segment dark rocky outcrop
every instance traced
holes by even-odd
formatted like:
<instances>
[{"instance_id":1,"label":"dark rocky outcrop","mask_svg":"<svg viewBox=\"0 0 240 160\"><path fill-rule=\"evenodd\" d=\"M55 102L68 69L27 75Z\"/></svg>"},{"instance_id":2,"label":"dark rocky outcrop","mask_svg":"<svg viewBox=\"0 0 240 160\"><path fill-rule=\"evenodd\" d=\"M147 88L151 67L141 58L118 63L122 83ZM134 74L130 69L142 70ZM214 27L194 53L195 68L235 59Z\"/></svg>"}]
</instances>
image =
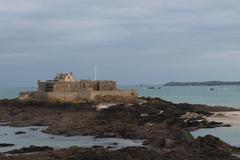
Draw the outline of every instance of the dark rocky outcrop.
<instances>
[{"instance_id":1,"label":"dark rocky outcrop","mask_svg":"<svg viewBox=\"0 0 240 160\"><path fill-rule=\"evenodd\" d=\"M49 126L44 132L52 134L71 136L74 135L94 135L98 137L117 137L135 139L144 139L146 148L140 147L134 147L117 150L108 150L101 147L85 148L81 148L75 147L67 149L57 150L52 150L52 148L41 148L31 147L13 151L8 153L25 153L39 151L43 151L40 153L34 153L30 155L20 155L7 158L3 155L0 159L16 160L14 159L23 160L35 159L42 160L52 159L69 160L90 159L99 160L126 160L146 160L150 159L155 160L180 160L189 159L187 160L224 159L233 160L232 152L233 148L215 137L209 136L194 139L191 135L189 131L200 128L215 127L221 126L221 123L211 122L206 121L205 116L211 116L210 111L236 110L232 108L220 107L211 107L204 105L176 104L162 100L158 98L151 98L141 97L141 104L136 102L130 103L119 103L109 108L98 111L94 109L94 104L89 103L79 104L48 103L38 102L23 102L16 100L4 100L0 101L0 121L12 122L8 125L15 126ZM238 152L236 148L233 151Z\"/></svg>"},{"instance_id":2,"label":"dark rocky outcrop","mask_svg":"<svg viewBox=\"0 0 240 160\"><path fill-rule=\"evenodd\" d=\"M8 152L4 152L7 154L16 154L27 153L38 152L49 151L54 149L52 148L47 146L43 146L39 147L40 146L33 146L33 145L29 147L24 147L20 149L13 150Z\"/></svg>"},{"instance_id":3,"label":"dark rocky outcrop","mask_svg":"<svg viewBox=\"0 0 240 160\"><path fill-rule=\"evenodd\" d=\"M14 144L4 143L0 143L0 148L3 147L9 147L16 146Z\"/></svg>"},{"instance_id":4,"label":"dark rocky outcrop","mask_svg":"<svg viewBox=\"0 0 240 160\"><path fill-rule=\"evenodd\" d=\"M155 87L149 87L146 89L155 89Z\"/></svg>"},{"instance_id":5,"label":"dark rocky outcrop","mask_svg":"<svg viewBox=\"0 0 240 160\"><path fill-rule=\"evenodd\" d=\"M14 133L17 135L24 134L26 134L26 132L22 131L18 131Z\"/></svg>"}]
</instances>

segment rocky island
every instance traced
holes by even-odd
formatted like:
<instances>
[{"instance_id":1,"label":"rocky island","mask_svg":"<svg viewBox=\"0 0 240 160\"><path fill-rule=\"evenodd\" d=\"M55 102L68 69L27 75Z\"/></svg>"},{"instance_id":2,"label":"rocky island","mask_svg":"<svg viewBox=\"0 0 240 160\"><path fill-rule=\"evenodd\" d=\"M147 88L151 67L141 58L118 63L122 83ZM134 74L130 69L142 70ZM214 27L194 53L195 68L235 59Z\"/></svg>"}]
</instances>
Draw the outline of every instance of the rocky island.
<instances>
[{"instance_id":1,"label":"rocky island","mask_svg":"<svg viewBox=\"0 0 240 160\"><path fill-rule=\"evenodd\" d=\"M107 81L75 80L72 73L64 74L60 73L52 80L42 81L38 81L38 91L21 92L19 98L10 100L0 100L0 124L6 126L13 127L26 127L41 126L45 128L39 133L51 135L54 140L54 135L69 137L78 136L92 136L96 138L114 138L134 140L141 140L141 145L135 145L115 148L115 143L110 146L100 145L88 147L83 147L85 144L61 148L56 148L48 146L36 146L32 145L3 152L0 155L0 160L97 160L164 160L168 159L173 160L191 160L222 159L235 160L240 153L240 149L225 143L218 138L210 135L203 137L194 138L191 134L192 131L202 128L225 127L231 126L220 122L216 122L210 118L215 111L236 111L237 109L225 107L211 107L206 105L182 104L177 104L163 100L159 98L137 97L138 93L132 90L126 91L122 91L117 89L116 81ZM27 134L26 130L19 130L14 132L14 135L21 136ZM16 145L9 142L3 142L0 147L13 147ZM34 131L38 128L30 128Z\"/></svg>"},{"instance_id":2,"label":"rocky island","mask_svg":"<svg viewBox=\"0 0 240 160\"><path fill-rule=\"evenodd\" d=\"M92 135L96 137L115 137L133 139L144 139L144 147L129 147L115 150L104 148L101 146L96 146L89 148L73 147L61 149L54 149L46 146L42 148L36 146L36 151L34 146L17 151L9 152L10 154L1 153L0 160L45 160L49 159L54 160L104 160L108 159L115 160L164 160L168 159L173 160L204 160L209 159L214 160L225 159L232 160L239 159L235 156L239 154L239 148L231 146L220 140L219 138L209 135L205 137L193 138L190 132L200 128L204 128L224 126L221 122L207 121L206 117L211 116L213 111L234 111L234 108L220 107L211 107L204 105L180 104L176 104L157 98L150 98L140 97L137 102L128 103L120 101L105 108L98 108L99 104L107 99L102 99L98 102L92 103L88 102L82 103L45 102L33 101L21 101L17 99L13 100L0 100L0 121L9 123L6 125L19 127L26 126L48 126L43 132L55 135L75 136L73 135Z\"/></svg>"}]
</instances>

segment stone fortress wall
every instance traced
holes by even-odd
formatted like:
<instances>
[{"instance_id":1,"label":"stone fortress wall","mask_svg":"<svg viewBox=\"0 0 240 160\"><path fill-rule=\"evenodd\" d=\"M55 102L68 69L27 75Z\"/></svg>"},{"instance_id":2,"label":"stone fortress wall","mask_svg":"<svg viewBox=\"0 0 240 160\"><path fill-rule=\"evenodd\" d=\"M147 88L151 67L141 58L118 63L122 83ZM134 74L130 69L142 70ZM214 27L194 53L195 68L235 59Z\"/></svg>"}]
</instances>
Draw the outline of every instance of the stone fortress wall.
<instances>
[{"instance_id":1,"label":"stone fortress wall","mask_svg":"<svg viewBox=\"0 0 240 160\"><path fill-rule=\"evenodd\" d=\"M34 92L24 92L20 93L20 99L24 100L25 99L34 99L44 101L54 101L75 102L79 102L83 100L94 101L96 97L112 96L116 96L134 100L138 97L138 93L137 92L132 90L128 91L123 91L118 89L117 86L117 82L115 81L108 81L106 80L102 81L80 80L74 80L72 73L66 74L61 74L63 73L59 74L56 76L54 80L40 81L38 81L38 91Z\"/></svg>"},{"instance_id":2,"label":"stone fortress wall","mask_svg":"<svg viewBox=\"0 0 240 160\"><path fill-rule=\"evenodd\" d=\"M109 90L107 91L117 90L117 86L116 81L97 81L85 80L82 80L78 81L70 82L48 81L44 82L38 81L38 87L39 85L38 91L41 92L76 92L82 90L82 91L91 90Z\"/></svg>"}]
</instances>

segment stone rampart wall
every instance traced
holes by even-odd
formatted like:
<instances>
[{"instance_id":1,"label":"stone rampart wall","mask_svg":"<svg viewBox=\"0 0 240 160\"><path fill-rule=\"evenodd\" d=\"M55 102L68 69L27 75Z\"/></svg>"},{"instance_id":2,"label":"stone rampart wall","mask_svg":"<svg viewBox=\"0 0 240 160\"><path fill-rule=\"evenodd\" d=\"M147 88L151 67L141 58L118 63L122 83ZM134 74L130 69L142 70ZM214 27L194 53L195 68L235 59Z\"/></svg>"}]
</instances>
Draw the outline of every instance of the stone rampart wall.
<instances>
[{"instance_id":1,"label":"stone rampart wall","mask_svg":"<svg viewBox=\"0 0 240 160\"><path fill-rule=\"evenodd\" d=\"M87 92L68 92L70 93L64 92L51 92L47 93L47 100L50 101L57 101L72 102L78 102L85 99L88 100L90 96L90 92L86 91Z\"/></svg>"},{"instance_id":2,"label":"stone rampart wall","mask_svg":"<svg viewBox=\"0 0 240 160\"><path fill-rule=\"evenodd\" d=\"M49 82L38 82L38 91L43 92L75 92L89 90L95 90L106 91L110 91L117 90L116 81L96 81L84 80L80 80L82 81L68 82L62 82L58 81L58 82L53 81Z\"/></svg>"},{"instance_id":3,"label":"stone rampart wall","mask_svg":"<svg viewBox=\"0 0 240 160\"><path fill-rule=\"evenodd\" d=\"M135 99L139 96L138 95L136 91L123 91L118 90L114 91L88 91L70 92L28 92L20 93L20 95L19 99L24 100L29 100L33 99L43 101L55 101L70 102L75 103L80 102L83 100L94 101L96 97L113 96L123 97L129 99Z\"/></svg>"},{"instance_id":4,"label":"stone rampart wall","mask_svg":"<svg viewBox=\"0 0 240 160\"><path fill-rule=\"evenodd\" d=\"M45 84L47 83L43 82L38 82L38 91L42 92L46 91L45 90L46 85Z\"/></svg>"},{"instance_id":5,"label":"stone rampart wall","mask_svg":"<svg viewBox=\"0 0 240 160\"><path fill-rule=\"evenodd\" d=\"M91 91L90 94L90 100L94 100L96 98L94 97L101 96L106 96L110 95L111 96L117 96L131 98L136 98L138 97L138 93L135 91L123 91L118 90L114 91Z\"/></svg>"},{"instance_id":6,"label":"stone rampart wall","mask_svg":"<svg viewBox=\"0 0 240 160\"><path fill-rule=\"evenodd\" d=\"M98 82L97 86L98 84L98 89L97 90L103 91L107 90L108 91L116 90L117 88L117 86L116 81L98 81L97 84Z\"/></svg>"}]
</instances>

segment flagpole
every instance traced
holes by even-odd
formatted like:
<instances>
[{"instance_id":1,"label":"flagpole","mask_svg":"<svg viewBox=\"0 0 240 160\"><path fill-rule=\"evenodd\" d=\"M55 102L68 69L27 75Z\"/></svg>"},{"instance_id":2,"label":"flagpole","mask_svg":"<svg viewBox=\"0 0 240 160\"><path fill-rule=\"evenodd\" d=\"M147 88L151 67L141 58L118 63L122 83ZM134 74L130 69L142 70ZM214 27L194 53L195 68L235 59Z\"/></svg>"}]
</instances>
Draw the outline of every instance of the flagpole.
<instances>
[{"instance_id":1,"label":"flagpole","mask_svg":"<svg viewBox=\"0 0 240 160\"><path fill-rule=\"evenodd\" d=\"M97 65L95 65L95 82L97 79Z\"/></svg>"}]
</instances>

